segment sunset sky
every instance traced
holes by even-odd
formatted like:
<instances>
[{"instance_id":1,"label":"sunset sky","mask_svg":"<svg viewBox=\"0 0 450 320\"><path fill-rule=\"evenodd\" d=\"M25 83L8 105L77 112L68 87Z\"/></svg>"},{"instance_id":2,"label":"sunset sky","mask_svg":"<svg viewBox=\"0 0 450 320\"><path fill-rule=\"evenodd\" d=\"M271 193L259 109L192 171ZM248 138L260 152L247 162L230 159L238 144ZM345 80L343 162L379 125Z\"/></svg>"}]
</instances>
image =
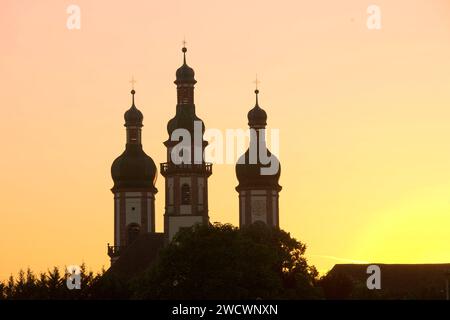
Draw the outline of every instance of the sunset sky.
<instances>
[{"instance_id":1,"label":"sunset sky","mask_svg":"<svg viewBox=\"0 0 450 320\"><path fill-rule=\"evenodd\" d=\"M131 105L129 78L136 77L136 105L144 113L143 148L158 164L165 161L166 123L176 112L175 70L182 64L182 39L187 38L187 63L196 70L196 111L208 128L225 129L247 128L247 113L254 105L254 80L256 72L260 81L260 104L268 114L268 129L280 129L281 192L280 197L280 226L308 245L307 258L323 273L335 264L352 262L423 263L450 262L450 1L431 0L253 1L115 1L97 0L49 1L1 0L0 5L0 281L28 266L38 272L51 267L85 263L95 271L110 266L105 244L113 242L113 205L111 163L125 148L123 114ZM215 164L209 183L210 220L238 224L238 198L233 164ZM157 232L163 230L164 180L160 175L157 182L156 209ZM66 9L71 3L81 7L81 30L68 30ZM381 30L369 30L366 25L367 9L373 3L381 8Z\"/></svg>"}]
</instances>

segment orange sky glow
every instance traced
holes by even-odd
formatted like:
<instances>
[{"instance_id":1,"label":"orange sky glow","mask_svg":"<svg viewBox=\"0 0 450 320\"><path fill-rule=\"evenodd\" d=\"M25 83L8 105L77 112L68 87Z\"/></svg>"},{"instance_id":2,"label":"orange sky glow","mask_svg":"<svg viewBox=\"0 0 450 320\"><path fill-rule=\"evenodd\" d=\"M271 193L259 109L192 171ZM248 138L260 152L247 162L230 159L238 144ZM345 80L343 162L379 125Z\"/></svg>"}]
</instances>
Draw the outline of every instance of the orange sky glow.
<instances>
[{"instance_id":1,"label":"orange sky glow","mask_svg":"<svg viewBox=\"0 0 450 320\"><path fill-rule=\"evenodd\" d=\"M144 113L143 148L157 163L165 162L166 123L176 112L175 70L182 64L181 43L186 36L188 64L196 70L196 111L208 128L227 129L247 128L246 113L254 104L254 80L256 72L260 81L260 105L268 112L268 128L280 129L281 192L280 197L280 226L307 245L307 259L324 273L335 264L353 262L424 263L450 262L450 4L448 0L426 0L260 1L113 1L99 0L49 1L3 0L0 5L0 169L0 281L26 267L39 271L55 266L85 263L95 271L110 266L105 244L113 242L113 203L110 163L123 151L125 141L123 114L130 106L130 77L136 77L136 105ZM233 164L215 164L209 183L210 220L238 225L238 196L234 188L237 184ZM158 176L156 201L156 230L163 231L164 179ZM366 25L367 6L377 4L382 12L382 30L369 30ZM81 30L68 30L66 8L73 3L81 7Z\"/></svg>"}]
</instances>

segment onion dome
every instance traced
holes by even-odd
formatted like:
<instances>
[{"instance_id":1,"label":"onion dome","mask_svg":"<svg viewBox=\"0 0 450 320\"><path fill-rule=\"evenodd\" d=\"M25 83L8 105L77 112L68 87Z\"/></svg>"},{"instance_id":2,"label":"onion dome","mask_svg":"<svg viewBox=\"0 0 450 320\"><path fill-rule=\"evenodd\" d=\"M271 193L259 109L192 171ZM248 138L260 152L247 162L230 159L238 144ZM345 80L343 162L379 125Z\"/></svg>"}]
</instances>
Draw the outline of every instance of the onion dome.
<instances>
[{"instance_id":1,"label":"onion dome","mask_svg":"<svg viewBox=\"0 0 450 320\"><path fill-rule=\"evenodd\" d=\"M250 151L248 150L240 157L236 165L235 170L239 185L235 188L238 190L242 189L269 188L280 191L282 187L278 184L281 172L281 166L277 157L268 150L266 149L268 158L271 157L269 163L263 164L258 154L256 161L251 161ZM272 174L264 174L263 168L270 170L271 165L274 170L277 170ZM275 161L278 162L278 169L275 165Z\"/></svg>"},{"instance_id":2,"label":"onion dome","mask_svg":"<svg viewBox=\"0 0 450 320\"><path fill-rule=\"evenodd\" d=\"M278 158L269 151L266 146L265 139L262 133L260 137L260 130L265 128L267 120L267 114L258 104L258 98L259 90L255 89L256 101L255 107L250 110L247 115L250 128L256 130L256 137L251 136L250 146L255 149L250 152L249 148L239 159L235 168L236 174L239 184L236 188L238 191L242 189L269 188L280 191L281 187L278 182L281 174L281 166ZM261 159L260 154L260 149L264 148L267 156L265 159ZM265 153L261 149L261 154Z\"/></svg>"},{"instance_id":3,"label":"onion dome","mask_svg":"<svg viewBox=\"0 0 450 320\"><path fill-rule=\"evenodd\" d=\"M132 98L132 104L131 108L126 111L124 115L125 123L125 127L132 126L137 126L142 127L143 117L143 115L141 111L137 109L134 102L134 98L135 90L131 90Z\"/></svg>"},{"instance_id":4,"label":"onion dome","mask_svg":"<svg viewBox=\"0 0 450 320\"><path fill-rule=\"evenodd\" d=\"M267 115L265 111L259 106L258 102L258 98L259 90L257 89L255 90L256 98L256 102L255 107L250 110L247 115L248 121L248 125L252 128L264 128L267 124Z\"/></svg>"},{"instance_id":5,"label":"onion dome","mask_svg":"<svg viewBox=\"0 0 450 320\"><path fill-rule=\"evenodd\" d=\"M198 117L195 113L190 112L190 109L186 108L179 108L175 116L169 121L167 125L167 130L170 137L175 129L185 129L192 133L194 132L195 125L195 121L201 122L202 129L202 133L206 132L205 131L205 126L203 120Z\"/></svg>"},{"instance_id":6,"label":"onion dome","mask_svg":"<svg viewBox=\"0 0 450 320\"><path fill-rule=\"evenodd\" d=\"M156 193L155 183L157 176L157 169L155 163L152 158L147 155L143 150L140 138L143 116L141 112L136 107L134 103L134 97L135 91L132 89L133 102L131 108L126 111L124 115L125 121L125 126L127 129L127 141L125 151L117 158L114 161L111 168L111 173L114 184L112 191L115 192L123 189L146 190Z\"/></svg>"},{"instance_id":7,"label":"onion dome","mask_svg":"<svg viewBox=\"0 0 450 320\"><path fill-rule=\"evenodd\" d=\"M195 77L194 79L195 74L194 70L186 64L186 56L187 48L183 46L182 50L183 54L183 65L179 68L177 69L176 73L176 77L175 84L187 83L191 84L195 84L196 82Z\"/></svg>"},{"instance_id":8,"label":"onion dome","mask_svg":"<svg viewBox=\"0 0 450 320\"><path fill-rule=\"evenodd\" d=\"M137 145L130 146L127 146L126 150L113 162L111 169L111 173L114 184L112 191L114 192L120 189L141 189L148 190L154 193L158 192L155 186L157 174L157 169L153 159L146 154L142 149L137 147Z\"/></svg>"},{"instance_id":9,"label":"onion dome","mask_svg":"<svg viewBox=\"0 0 450 320\"><path fill-rule=\"evenodd\" d=\"M167 123L167 131L170 138L174 130L179 129L185 129L194 134L195 124L197 121L201 123L202 133L205 131L205 126L202 120L195 114L194 93L194 86L197 81L194 79L195 73L193 69L186 64L186 57L187 47L182 47L183 57L183 64L176 72L176 79L174 82L177 86L177 102L176 115Z\"/></svg>"}]
</instances>

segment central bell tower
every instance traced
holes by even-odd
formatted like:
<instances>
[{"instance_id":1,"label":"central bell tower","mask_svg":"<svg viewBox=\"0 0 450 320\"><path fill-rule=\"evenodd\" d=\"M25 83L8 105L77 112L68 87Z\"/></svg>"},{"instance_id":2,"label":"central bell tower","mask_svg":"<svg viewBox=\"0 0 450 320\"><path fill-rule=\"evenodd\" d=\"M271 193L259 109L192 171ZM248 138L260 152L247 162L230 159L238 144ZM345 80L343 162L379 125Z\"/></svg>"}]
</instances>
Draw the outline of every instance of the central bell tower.
<instances>
[{"instance_id":1,"label":"central bell tower","mask_svg":"<svg viewBox=\"0 0 450 320\"><path fill-rule=\"evenodd\" d=\"M212 173L212 163L205 163L203 155L208 142L203 140L203 136L205 128L203 121L195 114L194 93L194 87L196 83L194 70L186 64L186 47L182 47L183 64L176 72L177 99L176 114L167 124L167 129L169 137L164 143L167 149L167 162L161 164L160 172L165 179L165 199L164 232L167 242L171 241L174 236L181 228L190 227L196 224L204 224L209 223L208 208L208 178ZM177 151L179 143L183 143L187 148ZM177 137L180 132L186 137L186 141Z\"/></svg>"}]
</instances>

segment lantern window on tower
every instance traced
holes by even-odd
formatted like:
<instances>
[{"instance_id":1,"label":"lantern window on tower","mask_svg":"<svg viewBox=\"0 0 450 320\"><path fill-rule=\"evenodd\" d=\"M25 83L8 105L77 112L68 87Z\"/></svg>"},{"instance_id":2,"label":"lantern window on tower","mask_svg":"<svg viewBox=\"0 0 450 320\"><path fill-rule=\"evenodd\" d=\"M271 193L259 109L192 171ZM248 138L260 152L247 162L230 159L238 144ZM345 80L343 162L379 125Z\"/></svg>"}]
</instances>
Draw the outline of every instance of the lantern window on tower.
<instances>
[{"instance_id":1,"label":"lantern window on tower","mask_svg":"<svg viewBox=\"0 0 450 320\"><path fill-rule=\"evenodd\" d=\"M190 186L187 184L183 184L181 188L181 204L183 205L187 205L191 204L191 195Z\"/></svg>"}]
</instances>

